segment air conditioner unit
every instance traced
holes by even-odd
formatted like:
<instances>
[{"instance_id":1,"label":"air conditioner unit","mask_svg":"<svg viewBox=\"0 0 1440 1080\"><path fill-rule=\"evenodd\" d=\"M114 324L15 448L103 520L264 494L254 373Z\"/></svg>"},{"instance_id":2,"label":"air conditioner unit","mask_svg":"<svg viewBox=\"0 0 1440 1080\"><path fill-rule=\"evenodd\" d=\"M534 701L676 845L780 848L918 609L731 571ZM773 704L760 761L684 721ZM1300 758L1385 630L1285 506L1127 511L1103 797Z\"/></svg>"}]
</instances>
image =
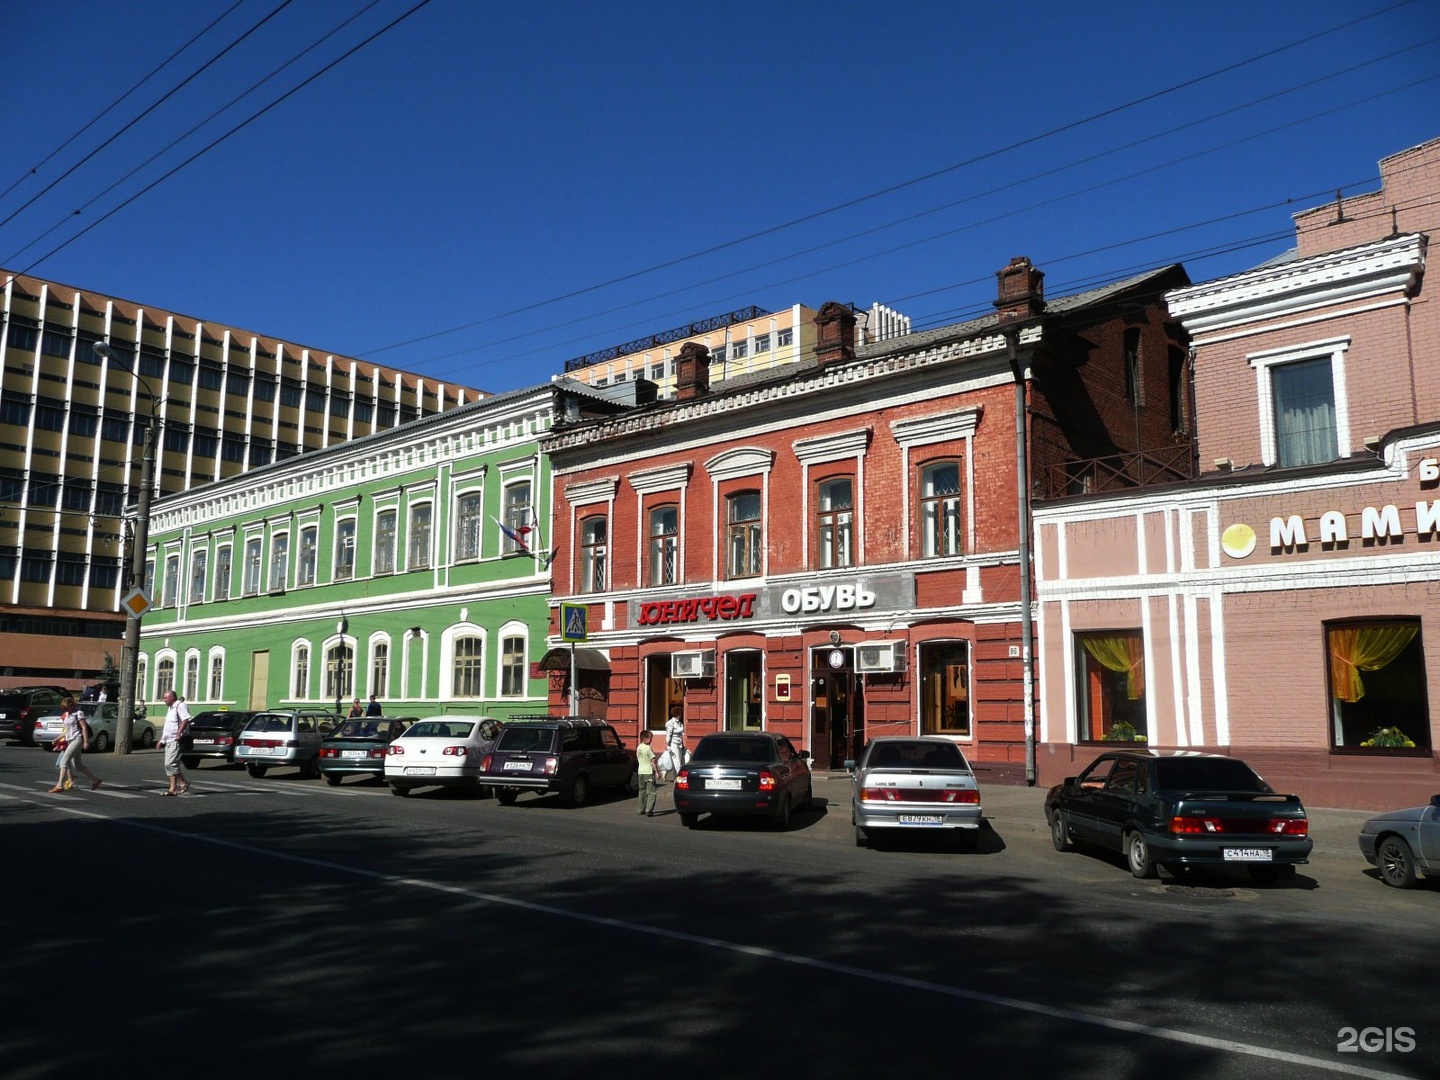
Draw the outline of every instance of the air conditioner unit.
<instances>
[{"instance_id":1,"label":"air conditioner unit","mask_svg":"<svg viewBox=\"0 0 1440 1080\"><path fill-rule=\"evenodd\" d=\"M902 672L906 670L906 655L903 642L891 641L890 642L862 643L856 647L855 658L856 671L860 673L887 673Z\"/></svg>"},{"instance_id":2,"label":"air conditioner unit","mask_svg":"<svg viewBox=\"0 0 1440 1080\"><path fill-rule=\"evenodd\" d=\"M713 678L715 673L715 650L702 650L678 651L671 654L672 662L671 673L673 679L698 679Z\"/></svg>"}]
</instances>

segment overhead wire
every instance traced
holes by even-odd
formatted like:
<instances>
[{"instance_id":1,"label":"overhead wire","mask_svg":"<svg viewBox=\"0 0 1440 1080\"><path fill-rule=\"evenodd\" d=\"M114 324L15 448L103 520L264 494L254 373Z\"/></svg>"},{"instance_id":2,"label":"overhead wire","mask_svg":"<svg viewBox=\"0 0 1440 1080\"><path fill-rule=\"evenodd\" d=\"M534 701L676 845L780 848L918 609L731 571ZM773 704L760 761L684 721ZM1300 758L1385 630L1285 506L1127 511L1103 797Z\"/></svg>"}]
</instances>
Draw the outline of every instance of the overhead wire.
<instances>
[{"instance_id":1,"label":"overhead wire","mask_svg":"<svg viewBox=\"0 0 1440 1080\"><path fill-rule=\"evenodd\" d=\"M1 201L27 179L38 174L39 170L67 148L92 127L137 91L142 86L172 62L238 8L246 0L236 0L233 4L153 68L149 72L72 134L37 163L28 169L0 194ZM65 176L71 175L72 169L66 172Z\"/></svg>"}]
</instances>

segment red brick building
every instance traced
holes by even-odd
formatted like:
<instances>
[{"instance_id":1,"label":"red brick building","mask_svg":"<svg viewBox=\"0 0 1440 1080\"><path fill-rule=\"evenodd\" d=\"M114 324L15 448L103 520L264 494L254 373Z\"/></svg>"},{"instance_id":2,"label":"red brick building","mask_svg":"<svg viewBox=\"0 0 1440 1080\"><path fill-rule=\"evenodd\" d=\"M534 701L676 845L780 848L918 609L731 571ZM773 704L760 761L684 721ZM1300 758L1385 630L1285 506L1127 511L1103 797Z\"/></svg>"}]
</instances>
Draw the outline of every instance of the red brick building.
<instances>
[{"instance_id":1,"label":"red brick building","mask_svg":"<svg viewBox=\"0 0 1440 1080\"><path fill-rule=\"evenodd\" d=\"M950 735L991 771L1022 775L1026 750L1017 446L1026 446L1036 484L1085 489L1148 463L1174 477L1194 474L1186 428L1186 343L1163 313L1161 294L1189 282L1178 265L1071 297L1046 302L1040 272L1020 258L1002 271L995 314L857 347L852 310L830 303L818 311L815 354L797 363L709 387L707 350L693 341L679 351L676 399L637 407L611 418L559 426L543 441L555 480L553 591L555 603L585 606L589 637L579 654L580 710L605 715L625 733L662 726L671 711L681 710L691 739L710 731L761 727L782 732L830 768L855 755L868 736L922 732ZM554 670L550 695L555 709L568 708L568 672ZM1168 454L1168 464L1137 453L1156 447ZM1017 370L1026 408L1017 411Z\"/></svg>"},{"instance_id":2,"label":"red brick building","mask_svg":"<svg viewBox=\"0 0 1440 1080\"><path fill-rule=\"evenodd\" d=\"M1248 272L1173 291L1167 306L1192 336L1202 475L1190 483L1051 502L1036 506L1036 581L1040 603L1041 777L1046 783L1075 772L1116 741L1229 753L1251 762L1270 783L1317 805L1378 809L1425 802L1439 787L1440 661L1440 311L1424 276L1428 236L1440 225L1440 143L1439 138L1381 161L1382 188L1295 214L1296 251Z\"/></svg>"}]
</instances>

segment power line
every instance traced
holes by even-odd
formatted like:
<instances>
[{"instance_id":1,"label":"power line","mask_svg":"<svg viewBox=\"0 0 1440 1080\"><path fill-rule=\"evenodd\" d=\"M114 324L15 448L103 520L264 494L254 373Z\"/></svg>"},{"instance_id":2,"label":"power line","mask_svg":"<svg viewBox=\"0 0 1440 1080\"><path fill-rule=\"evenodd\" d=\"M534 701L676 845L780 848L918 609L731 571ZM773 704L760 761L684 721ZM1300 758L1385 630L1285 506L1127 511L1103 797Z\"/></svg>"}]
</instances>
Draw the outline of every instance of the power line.
<instances>
[{"instance_id":1,"label":"power line","mask_svg":"<svg viewBox=\"0 0 1440 1080\"><path fill-rule=\"evenodd\" d=\"M38 171L110 112L133 94L143 85L217 25L242 4L244 0L237 1L138 81L36 164L15 180L0 196L1 201L26 179L38 175Z\"/></svg>"},{"instance_id":2,"label":"power line","mask_svg":"<svg viewBox=\"0 0 1440 1080\"><path fill-rule=\"evenodd\" d=\"M601 282L457 326L374 348L360 350L366 357L440 337L552 305L704 257L856 206L1079 128L1259 62L1407 6L1415 0L1400 0L1390 6L1288 43L1088 116L899 183L734 239Z\"/></svg>"}]
</instances>

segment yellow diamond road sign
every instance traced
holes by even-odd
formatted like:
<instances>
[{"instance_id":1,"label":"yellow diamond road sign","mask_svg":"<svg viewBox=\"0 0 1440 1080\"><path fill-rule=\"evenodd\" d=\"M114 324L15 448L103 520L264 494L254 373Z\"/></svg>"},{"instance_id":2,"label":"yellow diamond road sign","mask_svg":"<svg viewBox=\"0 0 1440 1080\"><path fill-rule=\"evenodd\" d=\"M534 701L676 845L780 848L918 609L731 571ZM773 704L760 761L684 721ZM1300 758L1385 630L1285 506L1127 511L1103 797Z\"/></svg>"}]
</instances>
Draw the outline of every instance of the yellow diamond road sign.
<instances>
[{"instance_id":1,"label":"yellow diamond road sign","mask_svg":"<svg viewBox=\"0 0 1440 1080\"><path fill-rule=\"evenodd\" d=\"M135 588L122 599L122 605L131 618L140 618L150 610L153 605L143 589Z\"/></svg>"}]
</instances>

